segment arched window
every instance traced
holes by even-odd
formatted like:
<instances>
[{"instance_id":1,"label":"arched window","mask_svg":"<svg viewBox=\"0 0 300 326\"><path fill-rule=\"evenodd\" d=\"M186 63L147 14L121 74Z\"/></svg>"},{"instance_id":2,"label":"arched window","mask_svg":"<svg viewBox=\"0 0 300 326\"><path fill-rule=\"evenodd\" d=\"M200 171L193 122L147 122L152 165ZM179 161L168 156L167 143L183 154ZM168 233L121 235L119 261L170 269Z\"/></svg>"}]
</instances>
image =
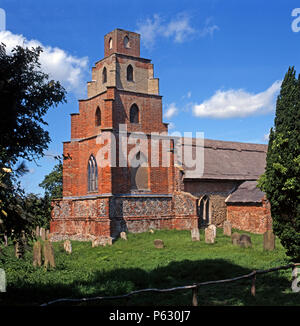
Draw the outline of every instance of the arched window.
<instances>
[{"instance_id":1,"label":"arched window","mask_svg":"<svg viewBox=\"0 0 300 326\"><path fill-rule=\"evenodd\" d=\"M133 67L130 65L128 65L127 70L127 80L129 81L133 81Z\"/></svg>"},{"instance_id":2,"label":"arched window","mask_svg":"<svg viewBox=\"0 0 300 326\"><path fill-rule=\"evenodd\" d=\"M128 36L125 36L124 39L124 46L125 48L129 48L130 46L130 44Z\"/></svg>"},{"instance_id":3,"label":"arched window","mask_svg":"<svg viewBox=\"0 0 300 326\"><path fill-rule=\"evenodd\" d=\"M139 123L139 109L137 105L135 104L133 104L130 109L130 123Z\"/></svg>"},{"instance_id":4,"label":"arched window","mask_svg":"<svg viewBox=\"0 0 300 326\"><path fill-rule=\"evenodd\" d=\"M146 158L142 153L138 152L136 155L136 160L138 160L140 164L136 167L130 167L131 185L131 189L134 190L148 190L149 186L148 185L148 167L143 164L148 162Z\"/></svg>"},{"instance_id":5,"label":"arched window","mask_svg":"<svg viewBox=\"0 0 300 326\"><path fill-rule=\"evenodd\" d=\"M104 67L102 73L102 80L103 84L107 82L107 72L106 67Z\"/></svg>"},{"instance_id":6,"label":"arched window","mask_svg":"<svg viewBox=\"0 0 300 326\"><path fill-rule=\"evenodd\" d=\"M112 49L112 38L110 38L109 41L109 49Z\"/></svg>"},{"instance_id":7,"label":"arched window","mask_svg":"<svg viewBox=\"0 0 300 326\"><path fill-rule=\"evenodd\" d=\"M198 208L197 206L198 212L198 228L209 225L210 221L210 209L209 198L207 195L203 195L198 201Z\"/></svg>"},{"instance_id":8,"label":"arched window","mask_svg":"<svg viewBox=\"0 0 300 326\"><path fill-rule=\"evenodd\" d=\"M92 155L91 155L88 162L88 192L94 192L98 190L98 170L96 161L94 156Z\"/></svg>"},{"instance_id":9,"label":"arched window","mask_svg":"<svg viewBox=\"0 0 300 326\"><path fill-rule=\"evenodd\" d=\"M101 111L99 107L99 105L96 110L95 117L95 126L100 126L101 124Z\"/></svg>"}]
</instances>

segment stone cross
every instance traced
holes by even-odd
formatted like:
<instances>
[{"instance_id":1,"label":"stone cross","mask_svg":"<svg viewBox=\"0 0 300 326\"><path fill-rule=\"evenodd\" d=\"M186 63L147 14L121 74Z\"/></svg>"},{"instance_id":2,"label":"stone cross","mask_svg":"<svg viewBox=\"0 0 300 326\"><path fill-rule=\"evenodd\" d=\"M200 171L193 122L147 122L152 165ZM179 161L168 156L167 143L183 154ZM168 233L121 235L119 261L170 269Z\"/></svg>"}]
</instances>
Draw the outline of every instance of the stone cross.
<instances>
[{"instance_id":1,"label":"stone cross","mask_svg":"<svg viewBox=\"0 0 300 326\"><path fill-rule=\"evenodd\" d=\"M264 233L264 237L263 244L264 250L269 250L271 251L275 249L275 236L272 230L268 230Z\"/></svg>"},{"instance_id":2,"label":"stone cross","mask_svg":"<svg viewBox=\"0 0 300 326\"><path fill-rule=\"evenodd\" d=\"M200 236L199 229L197 228L193 228L191 231L191 235L192 241L200 241Z\"/></svg>"},{"instance_id":3,"label":"stone cross","mask_svg":"<svg viewBox=\"0 0 300 326\"><path fill-rule=\"evenodd\" d=\"M231 223L228 221L224 221L223 226L223 234L227 236L231 236L232 228Z\"/></svg>"}]
</instances>

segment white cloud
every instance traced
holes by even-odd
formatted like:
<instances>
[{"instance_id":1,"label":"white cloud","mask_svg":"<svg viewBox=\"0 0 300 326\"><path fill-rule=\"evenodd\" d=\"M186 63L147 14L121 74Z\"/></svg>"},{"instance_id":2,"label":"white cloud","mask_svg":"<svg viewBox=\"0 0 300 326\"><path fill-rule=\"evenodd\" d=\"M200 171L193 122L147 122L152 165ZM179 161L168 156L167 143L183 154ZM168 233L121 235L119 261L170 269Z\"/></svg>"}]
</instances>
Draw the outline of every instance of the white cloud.
<instances>
[{"instance_id":1,"label":"white cloud","mask_svg":"<svg viewBox=\"0 0 300 326\"><path fill-rule=\"evenodd\" d=\"M168 130L176 129L175 128L175 124L172 122L170 122L168 126Z\"/></svg>"},{"instance_id":2,"label":"white cloud","mask_svg":"<svg viewBox=\"0 0 300 326\"><path fill-rule=\"evenodd\" d=\"M76 95L83 95L86 88L85 82L88 63L88 58L86 57L78 58L71 55L61 49L56 47L46 46L36 40L28 40L22 35L14 34L9 31L2 31L0 34L0 41L6 45L7 52L10 52L17 45L30 48L39 46L43 48L43 51L40 56L40 61L42 69L45 73L49 74L49 78L59 81L68 91L76 93Z\"/></svg>"},{"instance_id":3,"label":"white cloud","mask_svg":"<svg viewBox=\"0 0 300 326\"><path fill-rule=\"evenodd\" d=\"M269 141L269 139L270 133L268 133L264 135L263 140L267 142Z\"/></svg>"},{"instance_id":4,"label":"white cloud","mask_svg":"<svg viewBox=\"0 0 300 326\"><path fill-rule=\"evenodd\" d=\"M175 104L176 103L171 103L168 107L164 115L165 118L169 119L176 115L178 113L178 109Z\"/></svg>"},{"instance_id":5,"label":"white cloud","mask_svg":"<svg viewBox=\"0 0 300 326\"><path fill-rule=\"evenodd\" d=\"M190 21L190 17L187 15L182 13L177 15L177 17L166 23L158 14L153 14L153 19L149 18L142 22L137 23L138 28L137 33L141 34L143 44L148 48L152 48L158 36L159 37L171 38L177 43L181 43L185 41L188 37L197 31L191 26Z\"/></svg>"},{"instance_id":6,"label":"white cloud","mask_svg":"<svg viewBox=\"0 0 300 326\"><path fill-rule=\"evenodd\" d=\"M212 24L212 18L208 18L207 20L206 18L205 24L203 28L199 33L200 36L203 37L207 36L208 35L212 37L215 31L219 30L219 28L216 24Z\"/></svg>"},{"instance_id":7,"label":"white cloud","mask_svg":"<svg viewBox=\"0 0 300 326\"><path fill-rule=\"evenodd\" d=\"M282 81L276 81L264 92L253 94L241 89L235 90L233 89L226 91L219 90L209 99L200 104L195 104L193 107L193 111L194 115L200 117L221 118L221 119L225 118L244 117L256 114L262 114L272 112L275 107L275 99L280 89Z\"/></svg>"}]
</instances>

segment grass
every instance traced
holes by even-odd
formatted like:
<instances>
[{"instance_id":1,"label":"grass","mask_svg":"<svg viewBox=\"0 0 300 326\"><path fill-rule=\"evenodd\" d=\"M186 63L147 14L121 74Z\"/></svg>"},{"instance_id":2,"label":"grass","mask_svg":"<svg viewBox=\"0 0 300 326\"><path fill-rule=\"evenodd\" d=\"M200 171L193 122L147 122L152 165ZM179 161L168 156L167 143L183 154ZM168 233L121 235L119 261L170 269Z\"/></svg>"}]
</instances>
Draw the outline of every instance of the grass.
<instances>
[{"instance_id":1,"label":"grass","mask_svg":"<svg viewBox=\"0 0 300 326\"><path fill-rule=\"evenodd\" d=\"M232 245L230 238L223 235L219 228L215 244L205 244L204 239L204 233L201 229L201 242L191 242L190 231L161 230L154 233L128 234L128 241L118 239L112 246L91 248L91 242L80 242L72 241L73 253L69 255L63 251L63 242L54 244L56 268L48 271L42 267L34 268L32 264L32 249L27 251L24 258L19 260L14 257L12 245L3 250L2 263L0 257L0 267L5 269L7 277L7 292L0 295L0 305L38 305L59 298L77 298L99 296L108 296L124 294L138 289L151 288L168 288L201 282L235 277L246 274L255 269L266 269L290 263L278 239L276 241L276 250L269 252L263 250L263 236L251 234L253 248L240 248ZM252 297L250 293L251 280L244 280L229 284L215 285L200 288L198 296L199 305L215 306L234 305L300 305L299 294L291 292L291 270L275 272L258 276L256 283L256 296ZM192 299L191 290L165 294L151 293L134 295L128 299L97 301L90 303L81 303L76 305L132 306L191 305ZM154 239L162 239L165 244L165 249L155 249L153 243Z\"/></svg>"}]
</instances>

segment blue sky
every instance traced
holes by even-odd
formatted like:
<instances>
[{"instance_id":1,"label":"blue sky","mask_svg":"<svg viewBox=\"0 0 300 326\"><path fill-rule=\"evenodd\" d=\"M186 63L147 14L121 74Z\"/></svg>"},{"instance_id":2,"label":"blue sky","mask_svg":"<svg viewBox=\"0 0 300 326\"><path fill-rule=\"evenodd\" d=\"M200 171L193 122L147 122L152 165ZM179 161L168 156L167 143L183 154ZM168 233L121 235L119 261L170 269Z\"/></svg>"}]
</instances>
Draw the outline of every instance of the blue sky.
<instances>
[{"instance_id":1,"label":"blue sky","mask_svg":"<svg viewBox=\"0 0 300 326\"><path fill-rule=\"evenodd\" d=\"M102 58L104 53L103 40L104 35L116 28L140 32L142 40L141 56L153 60L155 77L160 78L160 92L163 97L164 122L169 122L172 131L204 132L205 138L246 142L266 143L269 130L273 125L276 96L280 88L280 83L289 66L294 65L299 73L300 33L292 30L292 22L298 17L292 17L292 10L300 6L299 1L280 0L267 2L252 0L235 1L231 0L174 1L122 1L42 0L0 0L0 7L6 11L6 31L0 32L0 41L8 44L8 48L16 44L36 45L41 44L45 49L42 61L43 69L56 79L59 79L68 90L68 103L49 110L46 118L50 135L52 139L45 157L36 163L29 163L30 173L23 178L22 182L27 192L43 193L38 185L56 164L52 156L62 153L62 142L70 139L70 113L78 112L78 99L86 97L86 82L91 79L91 68L95 62Z\"/></svg>"}]
</instances>

